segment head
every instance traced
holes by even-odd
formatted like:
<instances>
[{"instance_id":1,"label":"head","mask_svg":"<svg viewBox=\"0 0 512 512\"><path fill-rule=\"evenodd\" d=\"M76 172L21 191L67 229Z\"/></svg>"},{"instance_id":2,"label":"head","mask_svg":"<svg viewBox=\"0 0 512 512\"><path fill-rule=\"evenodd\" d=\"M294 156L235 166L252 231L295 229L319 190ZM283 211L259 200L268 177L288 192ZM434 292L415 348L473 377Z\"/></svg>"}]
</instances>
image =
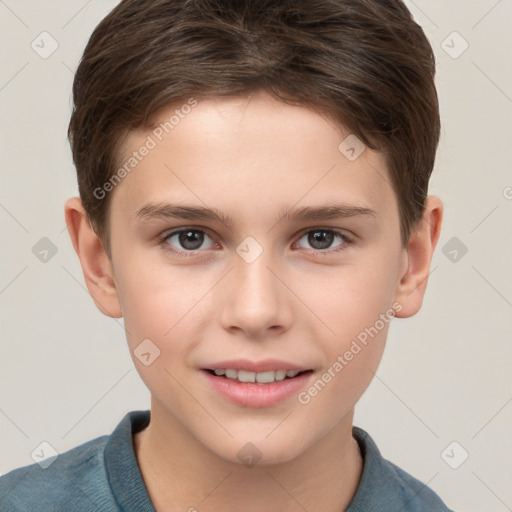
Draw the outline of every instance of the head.
<instances>
[{"instance_id":1,"label":"head","mask_svg":"<svg viewBox=\"0 0 512 512\"><path fill-rule=\"evenodd\" d=\"M81 196L66 203L66 218L90 293L103 314L124 318L129 347L135 364L158 407L208 449L234 462L239 448L249 440L262 449L263 462L290 461L350 417L381 359L391 318L413 316L421 306L442 217L441 201L427 194L440 132L433 49L402 1L352 0L272 1L190 0L123 0L94 30L78 68L73 88L74 104L69 133ZM204 371L227 359L277 359L309 370L301 392L270 406L248 406L225 399L210 388ZM151 364L146 365L136 355L139 346L149 348ZM290 409L294 412L270 437L270 433ZM197 404L210 403L209 415Z\"/></svg>"}]
</instances>

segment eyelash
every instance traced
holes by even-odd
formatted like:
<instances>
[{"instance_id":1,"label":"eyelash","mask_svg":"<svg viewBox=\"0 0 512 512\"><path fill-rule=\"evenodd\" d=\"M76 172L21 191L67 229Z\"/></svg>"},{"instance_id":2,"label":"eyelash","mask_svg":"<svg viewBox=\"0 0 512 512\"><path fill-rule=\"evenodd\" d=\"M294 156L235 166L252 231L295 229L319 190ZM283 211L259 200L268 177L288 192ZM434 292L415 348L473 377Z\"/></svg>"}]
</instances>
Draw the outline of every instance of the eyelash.
<instances>
[{"instance_id":1,"label":"eyelash","mask_svg":"<svg viewBox=\"0 0 512 512\"><path fill-rule=\"evenodd\" d=\"M315 255L326 256L345 250L346 248L354 243L352 238L332 228L316 228L312 229L309 229L300 235L299 240L306 234L318 232L324 232L333 233L339 237L340 237L343 243L334 249L327 249L323 250L315 249L307 249L308 252ZM209 236L205 230L191 227L189 228L185 227L167 232L160 237L159 244L167 251L180 257L192 257L203 251L199 249L193 250L184 250L180 251L170 248L168 241L172 236L181 234L179 233L190 231L203 233L208 236Z\"/></svg>"}]
</instances>

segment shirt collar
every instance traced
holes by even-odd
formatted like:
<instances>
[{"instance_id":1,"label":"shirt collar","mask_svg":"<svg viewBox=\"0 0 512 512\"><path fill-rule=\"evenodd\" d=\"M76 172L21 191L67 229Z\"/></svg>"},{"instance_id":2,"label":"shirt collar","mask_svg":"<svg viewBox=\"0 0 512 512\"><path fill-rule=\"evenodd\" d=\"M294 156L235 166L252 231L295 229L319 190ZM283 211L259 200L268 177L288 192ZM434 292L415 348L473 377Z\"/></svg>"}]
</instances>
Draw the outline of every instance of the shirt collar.
<instances>
[{"instance_id":1,"label":"shirt collar","mask_svg":"<svg viewBox=\"0 0 512 512\"><path fill-rule=\"evenodd\" d=\"M150 410L140 410L127 413L112 433L106 445L104 454L106 468L112 492L121 510L136 510L140 512L155 512L140 471L133 446L133 435L147 427L150 420Z\"/></svg>"},{"instance_id":2,"label":"shirt collar","mask_svg":"<svg viewBox=\"0 0 512 512\"><path fill-rule=\"evenodd\" d=\"M139 410L127 413L112 433L105 449L105 463L111 488L117 502L123 510L136 510L142 512L155 512L142 477L135 454L133 446L133 435L147 427L150 421L150 410ZM358 443L363 460L363 472L356 492L346 512L360 512L377 509L384 503L393 503L397 496L390 495L390 488L387 484L386 476L390 476L390 470L375 443L368 433L355 425L352 429L353 436Z\"/></svg>"}]
</instances>

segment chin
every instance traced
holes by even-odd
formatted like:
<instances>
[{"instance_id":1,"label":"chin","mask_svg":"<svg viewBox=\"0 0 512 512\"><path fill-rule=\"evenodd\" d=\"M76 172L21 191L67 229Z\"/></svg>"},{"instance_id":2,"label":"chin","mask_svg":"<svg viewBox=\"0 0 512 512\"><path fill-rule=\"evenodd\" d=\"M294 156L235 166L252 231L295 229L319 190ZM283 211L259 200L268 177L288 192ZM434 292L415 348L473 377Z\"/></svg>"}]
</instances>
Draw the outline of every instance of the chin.
<instances>
[{"instance_id":1,"label":"chin","mask_svg":"<svg viewBox=\"0 0 512 512\"><path fill-rule=\"evenodd\" d=\"M219 456L230 462L251 468L255 466L270 466L289 462L298 457L302 452L301 448L295 444L286 443L277 437L271 441L266 438L249 440L246 436L246 440L231 440L229 449L224 452L218 450L218 445L214 451Z\"/></svg>"}]
</instances>

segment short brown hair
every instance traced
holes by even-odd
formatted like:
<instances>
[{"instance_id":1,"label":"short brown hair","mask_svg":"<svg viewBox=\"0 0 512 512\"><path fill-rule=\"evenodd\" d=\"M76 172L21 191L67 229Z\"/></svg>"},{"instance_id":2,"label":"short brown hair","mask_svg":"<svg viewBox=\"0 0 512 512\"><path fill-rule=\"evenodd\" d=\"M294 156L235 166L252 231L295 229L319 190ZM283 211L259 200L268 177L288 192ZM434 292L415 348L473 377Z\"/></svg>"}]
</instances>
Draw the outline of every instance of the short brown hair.
<instances>
[{"instance_id":1,"label":"short brown hair","mask_svg":"<svg viewBox=\"0 0 512 512\"><path fill-rule=\"evenodd\" d=\"M73 110L68 130L81 198L91 225L100 238L109 257L111 253L108 225L109 196L99 199L94 192L110 180L120 165L120 151L124 138L132 129L151 126L151 118L163 108L194 97L247 95L262 90L287 103L308 106L324 112L369 147L384 154L399 205L402 244L407 245L413 224L421 219L440 136L439 104L435 84L435 59L432 48L423 31L401 0L122 0L98 25L91 36L76 72L73 87Z\"/></svg>"}]
</instances>

